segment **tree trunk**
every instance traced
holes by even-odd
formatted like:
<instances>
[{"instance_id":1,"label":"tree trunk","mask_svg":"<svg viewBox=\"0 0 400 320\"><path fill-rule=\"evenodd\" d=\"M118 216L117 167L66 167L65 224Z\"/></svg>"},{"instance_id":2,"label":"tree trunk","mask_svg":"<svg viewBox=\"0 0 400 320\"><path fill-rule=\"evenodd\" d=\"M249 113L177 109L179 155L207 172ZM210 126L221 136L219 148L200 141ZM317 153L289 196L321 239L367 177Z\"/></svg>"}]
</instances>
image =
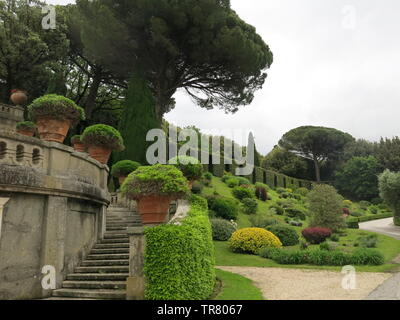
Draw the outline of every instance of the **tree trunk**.
<instances>
[{"instance_id":1,"label":"tree trunk","mask_svg":"<svg viewBox=\"0 0 400 320\"><path fill-rule=\"evenodd\" d=\"M316 182L320 183L321 182L320 173L320 164L316 158L314 158L315 171L316 175Z\"/></svg>"},{"instance_id":2,"label":"tree trunk","mask_svg":"<svg viewBox=\"0 0 400 320\"><path fill-rule=\"evenodd\" d=\"M96 69L95 72L92 84L90 88L88 96L86 100L85 107L86 119L89 120L92 118L92 114L95 107L96 99L100 85L101 85L102 77L102 73L101 69Z\"/></svg>"}]
</instances>

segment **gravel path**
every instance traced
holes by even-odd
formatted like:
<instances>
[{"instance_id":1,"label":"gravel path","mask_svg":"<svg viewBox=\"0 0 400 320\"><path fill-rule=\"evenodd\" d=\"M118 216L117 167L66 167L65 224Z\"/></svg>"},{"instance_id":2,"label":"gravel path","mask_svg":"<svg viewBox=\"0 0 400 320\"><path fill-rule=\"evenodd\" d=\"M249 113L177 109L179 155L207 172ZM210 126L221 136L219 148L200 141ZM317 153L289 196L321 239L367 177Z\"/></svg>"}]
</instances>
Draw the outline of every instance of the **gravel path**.
<instances>
[{"instance_id":1,"label":"gravel path","mask_svg":"<svg viewBox=\"0 0 400 320\"><path fill-rule=\"evenodd\" d=\"M366 299L370 293L392 276L387 273L356 273L356 290L346 290L342 288L342 282L344 275L339 272L312 270L276 268L238 267L217 267L223 270L241 275L252 280L257 287L261 289L264 297L268 300L359 300Z\"/></svg>"},{"instance_id":2,"label":"gravel path","mask_svg":"<svg viewBox=\"0 0 400 320\"><path fill-rule=\"evenodd\" d=\"M373 291L365 300L400 300L400 273L397 273ZM360 229L374 232L386 235L400 240L400 227L393 225L393 218L388 219L383 219L360 223ZM400 263L400 255L392 262Z\"/></svg>"},{"instance_id":3,"label":"gravel path","mask_svg":"<svg viewBox=\"0 0 400 320\"><path fill-rule=\"evenodd\" d=\"M360 223L360 229L363 230L370 231L386 235L394 238L400 240L400 227L394 225L393 220L393 218L389 218L387 219L383 219L370 221L368 222Z\"/></svg>"}]
</instances>

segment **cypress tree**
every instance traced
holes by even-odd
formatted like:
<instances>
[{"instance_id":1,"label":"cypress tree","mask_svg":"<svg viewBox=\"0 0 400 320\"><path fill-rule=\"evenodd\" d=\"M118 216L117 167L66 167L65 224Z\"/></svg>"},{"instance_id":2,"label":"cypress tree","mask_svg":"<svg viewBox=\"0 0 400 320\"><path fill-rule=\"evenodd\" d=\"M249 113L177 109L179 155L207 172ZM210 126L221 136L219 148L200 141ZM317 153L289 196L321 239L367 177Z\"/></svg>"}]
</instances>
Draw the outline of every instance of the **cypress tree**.
<instances>
[{"instance_id":1,"label":"cypress tree","mask_svg":"<svg viewBox=\"0 0 400 320\"><path fill-rule=\"evenodd\" d=\"M122 152L115 154L114 162L121 160L130 160L138 162L143 165L147 165L146 154L148 146L152 144L152 142L146 142L146 135L149 130L157 128L161 128L161 124L157 119L154 106L156 103L145 79L136 74L131 77L128 88L125 105L121 121L120 122L119 129L124 140L126 149Z\"/></svg>"}]
</instances>

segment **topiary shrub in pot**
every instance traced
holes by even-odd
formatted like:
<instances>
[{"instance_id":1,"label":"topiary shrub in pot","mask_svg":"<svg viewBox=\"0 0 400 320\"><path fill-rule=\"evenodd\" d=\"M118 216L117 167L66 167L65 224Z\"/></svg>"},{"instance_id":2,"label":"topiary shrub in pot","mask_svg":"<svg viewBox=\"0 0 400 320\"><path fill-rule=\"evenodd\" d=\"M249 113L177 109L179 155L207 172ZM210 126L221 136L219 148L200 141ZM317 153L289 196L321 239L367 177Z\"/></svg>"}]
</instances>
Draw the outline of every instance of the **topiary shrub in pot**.
<instances>
[{"instance_id":1,"label":"topiary shrub in pot","mask_svg":"<svg viewBox=\"0 0 400 320\"><path fill-rule=\"evenodd\" d=\"M21 134L26 136L33 137L36 131L36 126L33 122L27 121L23 121L25 122L21 122L17 123L16 130L17 128L17 133Z\"/></svg>"},{"instance_id":2,"label":"topiary shrub in pot","mask_svg":"<svg viewBox=\"0 0 400 320\"><path fill-rule=\"evenodd\" d=\"M202 178L203 172L203 165L196 158L187 156L178 156L169 160L169 164L172 165L176 166L183 174L189 182L189 187L192 187L194 182Z\"/></svg>"},{"instance_id":3,"label":"topiary shrub in pot","mask_svg":"<svg viewBox=\"0 0 400 320\"><path fill-rule=\"evenodd\" d=\"M140 167L126 178L121 188L122 193L128 197L137 201L138 211L142 218L143 224L148 225L156 225L167 222L169 209L171 201L184 197L189 191L187 180L183 175L182 172L175 167L170 165L155 165L153 166L146 166Z\"/></svg>"},{"instance_id":4,"label":"topiary shrub in pot","mask_svg":"<svg viewBox=\"0 0 400 320\"><path fill-rule=\"evenodd\" d=\"M124 148L123 139L119 131L114 128L110 126L101 124L97 124L89 127L85 129L82 135L82 140L88 150L89 155L93 158L104 164L107 164L112 151L122 151Z\"/></svg>"},{"instance_id":5,"label":"topiary shrub in pot","mask_svg":"<svg viewBox=\"0 0 400 320\"><path fill-rule=\"evenodd\" d=\"M141 165L140 163L130 160L123 160L114 164L111 169L111 175L114 177L118 178L119 180L120 185L122 185L125 180L127 176L139 168Z\"/></svg>"},{"instance_id":6,"label":"topiary shrub in pot","mask_svg":"<svg viewBox=\"0 0 400 320\"><path fill-rule=\"evenodd\" d=\"M83 142L82 141L82 136L80 135L74 135L71 139L71 143L75 151L84 153L85 151L85 146Z\"/></svg>"},{"instance_id":7,"label":"topiary shrub in pot","mask_svg":"<svg viewBox=\"0 0 400 320\"><path fill-rule=\"evenodd\" d=\"M78 106L71 100L65 97L53 94L49 94L36 99L28 106L29 117L36 123L39 135L42 140L63 143L70 127L75 125L80 121L85 119L84 110Z\"/></svg>"}]
</instances>

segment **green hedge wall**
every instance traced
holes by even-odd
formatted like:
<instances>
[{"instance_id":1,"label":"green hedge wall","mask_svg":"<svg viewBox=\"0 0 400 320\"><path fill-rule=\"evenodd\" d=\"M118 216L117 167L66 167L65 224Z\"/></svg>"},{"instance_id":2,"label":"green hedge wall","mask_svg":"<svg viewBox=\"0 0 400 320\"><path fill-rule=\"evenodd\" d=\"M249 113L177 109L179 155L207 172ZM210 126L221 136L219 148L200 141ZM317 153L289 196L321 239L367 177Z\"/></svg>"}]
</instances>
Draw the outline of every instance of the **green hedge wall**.
<instances>
[{"instance_id":1,"label":"green hedge wall","mask_svg":"<svg viewBox=\"0 0 400 320\"><path fill-rule=\"evenodd\" d=\"M146 299L151 300L201 300L208 299L213 291L216 277L214 268L215 262L211 225L208 217L207 200L196 196L191 196L191 208L186 219L183 220L182 225L164 225L146 229L145 271L146 283Z\"/></svg>"},{"instance_id":2,"label":"green hedge wall","mask_svg":"<svg viewBox=\"0 0 400 320\"><path fill-rule=\"evenodd\" d=\"M284 181L286 178L286 187L293 185L298 187L302 187L310 189L312 188L313 182L294 178L285 176L285 175L258 167L255 168L255 173L244 177L253 183L259 182L268 184L271 188L280 187L284 187ZM212 172L214 176L221 177L224 175L225 165L222 164L218 165L209 165L213 168ZM238 167L234 164L229 165L230 169L229 172L235 175L235 169ZM277 184L275 187L275 175L277 178ZM264 171L266 174L266 181L264 181ZM208 165L204 170L209 171Z\"/></svg>"}]
</instances>

